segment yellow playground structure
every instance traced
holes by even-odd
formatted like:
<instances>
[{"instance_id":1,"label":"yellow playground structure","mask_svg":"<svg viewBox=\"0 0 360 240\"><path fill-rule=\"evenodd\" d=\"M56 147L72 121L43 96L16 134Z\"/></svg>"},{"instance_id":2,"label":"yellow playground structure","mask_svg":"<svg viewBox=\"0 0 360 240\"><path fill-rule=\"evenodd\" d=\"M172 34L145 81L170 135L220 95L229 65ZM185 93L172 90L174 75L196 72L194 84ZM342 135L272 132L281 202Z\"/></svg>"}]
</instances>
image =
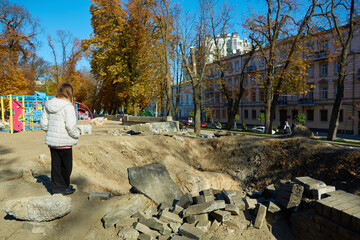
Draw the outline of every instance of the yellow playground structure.
<instances>
[{"instance_id":1,"label":"yellow playground structure","mask_svg":"<svg viewBox=\"0 0 360 240\"><path fill-rule=\"evenodd\" d=\"M42 110L44 105L47 100L53 98L43 93L39 92L35 92L34 95L14 95L0 96L1 100L1 116L0 129L11 133L16 132L30 130L40 129L40 119Z\"/></svg>"},{"instance_id":2,"label":"yellow playground structure","mask_svg":"<svg viewBox=\"0 0 360 240\"><path fill-rule=\"evenodd\" d=\"M39 92L35 92L34 95L12 95L0 96L1 102L1 115L0 130L12 133L22 131L40 129L40 120L42 111L44 107L46 101L54 97L51 96L46 96L46 93ZM77 119L92 120L93 116L89 108L82 103L76 102L76 109Z\"/></svg>"}]
</instances>

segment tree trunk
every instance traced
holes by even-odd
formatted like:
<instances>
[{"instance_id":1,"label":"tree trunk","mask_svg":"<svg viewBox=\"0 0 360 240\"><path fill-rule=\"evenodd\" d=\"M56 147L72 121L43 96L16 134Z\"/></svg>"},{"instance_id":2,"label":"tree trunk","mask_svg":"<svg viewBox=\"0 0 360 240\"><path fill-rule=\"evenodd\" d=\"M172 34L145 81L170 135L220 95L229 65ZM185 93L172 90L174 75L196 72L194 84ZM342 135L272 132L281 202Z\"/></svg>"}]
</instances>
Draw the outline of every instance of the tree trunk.
<instances>
[{"instance_id":1,"label":"tree trunk","mask_svg":"<svg viewBox=\"0 0 360 240\"><path fill-rule=\"evenodd\" d=\"M195 110L194 116L195 114L195 119L194 130L195 134L200 134L201 126L201 92L200 83L193 88L193 98Z\"/></svg>"},{"instance_id":2,"label":"tree trunk","mask_svg":"<svg viewBox=\"0 0 360 240\"><path fill-rule=\"evenodd\" d=\"M136 116L137 116L137 105L136 101L134 101L133 106L133 115Z\"/></svg>"}]
</instances>

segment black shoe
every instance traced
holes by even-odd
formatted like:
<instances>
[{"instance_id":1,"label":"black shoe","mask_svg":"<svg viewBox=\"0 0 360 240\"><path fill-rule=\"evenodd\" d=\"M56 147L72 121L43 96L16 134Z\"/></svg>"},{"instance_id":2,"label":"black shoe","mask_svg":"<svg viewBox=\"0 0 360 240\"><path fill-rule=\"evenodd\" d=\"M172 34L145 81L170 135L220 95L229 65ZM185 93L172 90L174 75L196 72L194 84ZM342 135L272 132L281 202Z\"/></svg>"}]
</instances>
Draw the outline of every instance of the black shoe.
<instances>
[{"instance_id":1,"label":"black shoe","mask_svg":"<svg viewBox=\"0 0 360 240\"><path fill-rule=\"evenodd\" d=\"M76 190L72 188L72 189L69 188L65 190L66 191L61 194L65 195L69 195L75 192Z\"/></svg>"},{"instance_id":2,"label":"black shoe","mask_svg":"<svg viewBox=\"0 0 360 240\"><path fill-rule=\"evenodd\" d=\"M72 186L74 185L69 185L69 189L76 189Z\"/></svg>"}]
</instances>

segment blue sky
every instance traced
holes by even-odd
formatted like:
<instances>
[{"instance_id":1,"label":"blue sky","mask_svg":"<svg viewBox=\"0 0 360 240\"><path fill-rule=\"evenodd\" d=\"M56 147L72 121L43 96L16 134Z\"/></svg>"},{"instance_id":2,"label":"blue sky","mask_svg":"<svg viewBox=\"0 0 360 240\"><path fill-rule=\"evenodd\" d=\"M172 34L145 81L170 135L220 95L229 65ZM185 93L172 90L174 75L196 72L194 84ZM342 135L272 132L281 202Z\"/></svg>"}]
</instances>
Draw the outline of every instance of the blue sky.
<instances>
[{"instance_id":1,"label":"blue sky","mask_svg":"<svg viewBox=\"0 0 360 240\"><path fill-rule=\"evenodd\" d=\"M91 2L90 0L52 0L54 1L46 0L10 0L10 2L21 5L28 9L34 18L39 18L40 24L43 31L37 37L41 44L37 51L38 55L42 57L49 62L53 62L51 51L47 43L47 36L50 35L55 38L57 29L71 32L73 36L79 39L89 38L89 36L92 32L90 20L91 16L89 9ZM250 4L255 3L255 0L227 0L231 5L236 16L235 21L239 22L244 13L247 11ZM189 9L194 12L197 8L198 0L178 0L181 6L185 9ZM88 62L84 60L79 64L78 68L85 67L89 67ZM234 28L241 34L240 27L235 25Z\"/></svg>"}]
</instances>

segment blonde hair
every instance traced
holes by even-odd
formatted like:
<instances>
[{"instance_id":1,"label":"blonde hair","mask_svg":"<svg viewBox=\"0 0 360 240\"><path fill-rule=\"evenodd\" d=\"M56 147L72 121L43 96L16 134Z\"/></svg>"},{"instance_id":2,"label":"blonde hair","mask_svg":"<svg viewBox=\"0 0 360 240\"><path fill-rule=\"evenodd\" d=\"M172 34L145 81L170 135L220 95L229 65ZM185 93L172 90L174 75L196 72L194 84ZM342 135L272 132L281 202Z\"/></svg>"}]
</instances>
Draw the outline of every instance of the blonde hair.
<instances>
[{"instance_id":1,"label":"blonde hair","mask_svg":"<svg viewBox=\"0 0 360 240\"><path fill-rule=\"evenodd\" d=\"M62 98L66 99L71 102L73 103L73 88L70 84L66 83L63 83L58 89L56 94L55 97L58 98Z\"/></svg>"}]
</instances>

